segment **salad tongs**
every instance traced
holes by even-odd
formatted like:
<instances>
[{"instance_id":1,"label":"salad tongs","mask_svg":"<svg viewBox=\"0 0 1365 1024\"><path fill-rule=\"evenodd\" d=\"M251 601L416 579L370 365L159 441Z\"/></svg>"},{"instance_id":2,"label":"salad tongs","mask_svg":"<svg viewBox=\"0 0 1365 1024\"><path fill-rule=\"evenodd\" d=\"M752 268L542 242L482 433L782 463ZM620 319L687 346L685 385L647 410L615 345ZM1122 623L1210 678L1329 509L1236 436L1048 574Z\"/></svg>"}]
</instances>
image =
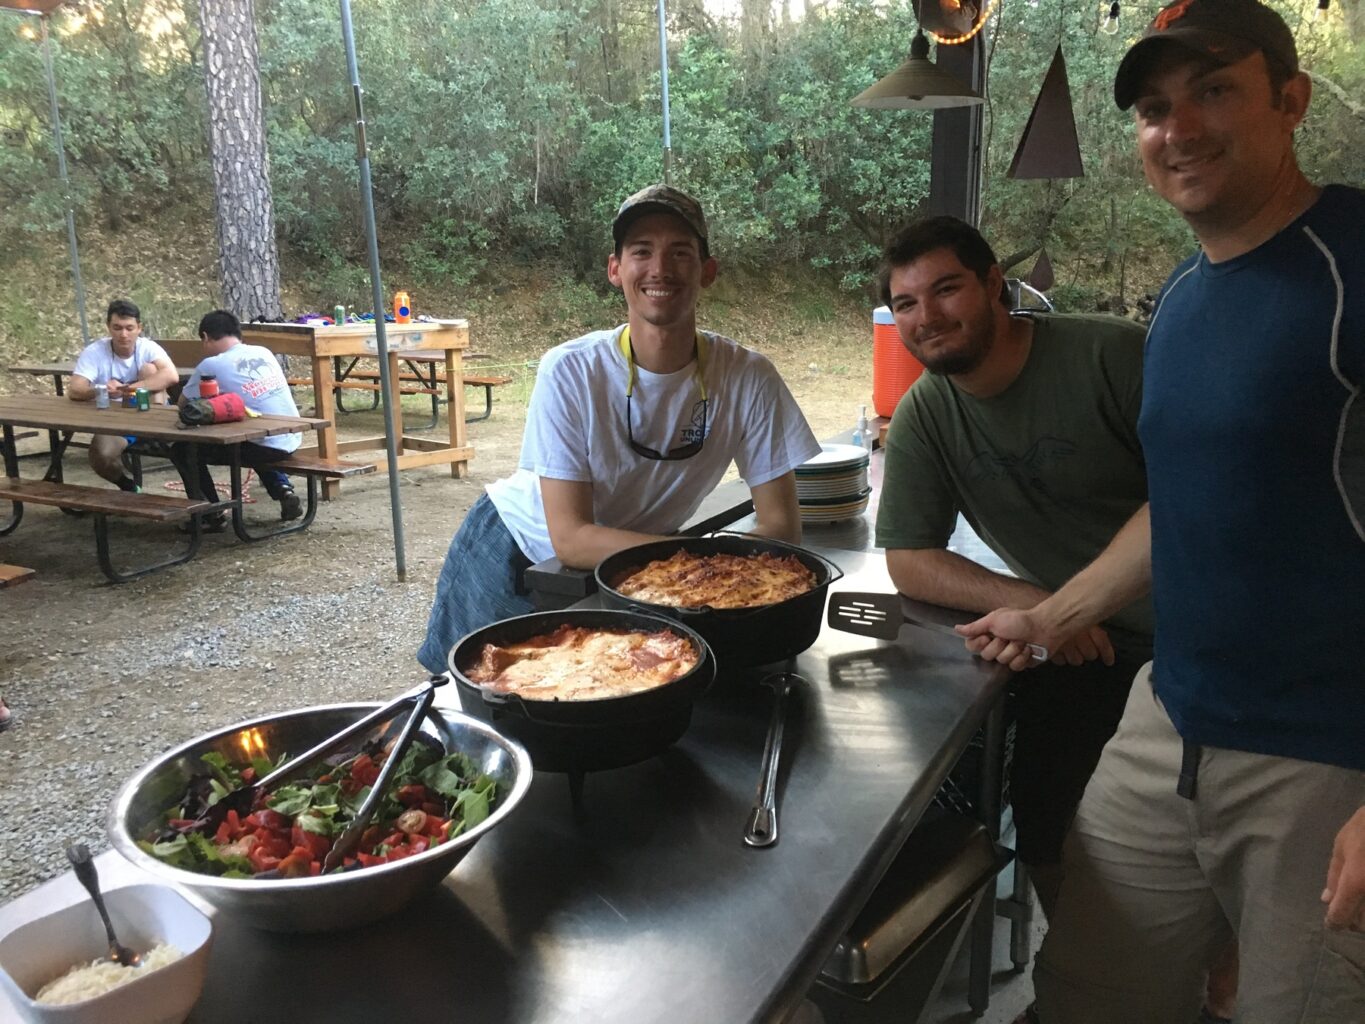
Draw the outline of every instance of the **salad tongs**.
<instances>
[{"instance_id":1,"label":"salad tongs","mask_svg":"<svg viewBox=\"0 0 1365 1024\"><path fill-rule=\"evenodd\" d=\"M379 724L393 720L409 703L419 706L424 714L434 698L434 688L449 680L448 674L434 677L368 714L307 750L297 758L288 761L253 784L242 786L224 795L186 830L213 834L230 811L235 811L243 818L252 811L260 794L271 791L355 738ZM409 723L420 719L421 713L410 717ZM405 725L404 737L410 737L411 729ZM389 763L397 764L396 758L391 758Z\"/></svg>"},{"instance_id":2,"label":"salad tongs","mask_svg":"<svg viewBox=\"0 0 1365 1024\"><path fill-rule=\"evenodd\" d=\"M387 755L377 778L353 820L335 841L324 859L321 870L324 874L339 866L360 841L401 762L434 698L434 683L428 682L417 697L396 741Z\"/></svg>"}]
</instances>

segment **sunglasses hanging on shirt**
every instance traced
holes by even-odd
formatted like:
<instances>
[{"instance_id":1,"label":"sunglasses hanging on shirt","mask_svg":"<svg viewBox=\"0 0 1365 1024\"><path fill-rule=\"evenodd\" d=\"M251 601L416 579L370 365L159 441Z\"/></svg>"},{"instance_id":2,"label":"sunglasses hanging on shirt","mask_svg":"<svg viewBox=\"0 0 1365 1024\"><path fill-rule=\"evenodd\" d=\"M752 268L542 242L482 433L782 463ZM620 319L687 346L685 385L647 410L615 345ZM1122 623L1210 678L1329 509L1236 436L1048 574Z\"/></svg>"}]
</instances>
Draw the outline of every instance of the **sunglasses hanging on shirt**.
<instances>
[{"instance_id":1,"label":"sunglasses hanging on shirt","mask_svg":"<svg viewBox=\"0 0 1365 1024\"><path fill-rule=\"evenodd\" d=\"M705 367L709 344L708 339L698 331L696 335L696 354L694 374L702 401L702 429L698 439L663 453L638 442L633 436L631 400L636 378L636 369L629 334L629 326L625 326L620 336L619 346L628 370L626 394L627 404L626 419L628 442L631 449L642 457L657 461L679 461L693 457L702 450L708 427L709 401L704 380Z\"/></svg>"}]
</instances>

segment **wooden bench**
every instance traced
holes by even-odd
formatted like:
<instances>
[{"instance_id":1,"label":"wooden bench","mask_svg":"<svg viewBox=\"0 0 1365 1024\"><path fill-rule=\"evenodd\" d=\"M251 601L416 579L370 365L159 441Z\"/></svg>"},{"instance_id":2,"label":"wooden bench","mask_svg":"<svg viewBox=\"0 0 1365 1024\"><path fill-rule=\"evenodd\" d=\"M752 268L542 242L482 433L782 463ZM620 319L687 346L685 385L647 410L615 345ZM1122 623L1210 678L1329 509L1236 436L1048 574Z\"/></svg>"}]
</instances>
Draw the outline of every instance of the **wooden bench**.
<instances>
[{"instance_id":1,"label":"wooden bench","mask_svg":"<svg viewBox=\"0 0 1365 1024\"><path fill-rule=\"evenodd\" d=\"M6 477L0 485L0 500L8 500L14 504L14 515L0 534L11 532L21 521L24 504L42 504L73 511L93 514L98 560L102 570L112 582L127 582L163 568L184 563L196 554L200 543L199 516L215 507L210 502L176 496L126 492L110 488ZM109 552L107 519L111 516L122 516L156 522L167 522L188 518L192 524L187 551L182 555L127 572L120 572L113 567Z\"/></svg>"},{"instance_id":2,"label":"wooden bench","mask_svg":"<svg viewBox=\"0 0 1365 1024\"><path fill-rule=\"evenodd\" d=\"M275 470L288 474L303 476L307 483L305 509L302 517L281 527L261 533L249 531L239 505L234 506L233 514L234 533L245 542L251 543L306 529L313 521L317 513L319 492L318 479L338 479L375 473L375 464L322 459L313 454L317 449L300 449L291 454L288 458L255 466L258 475L262 470ZM234 493L241 493L240 466L231 470L234 474L233 485Z\"/></svg>"},{"instance_id":3,"label":"wooden bench","mask_svg":"<svg viewBox=\"0 0 1365 1024\"><path fill-rule=\"evenodd\" d=\"M19 566L4 564L0 564L0 589L11 587L27 581L35 575L35 570Z\"/></svg>"},{"instance_id":4,"label":"wooden bench","mask_svg":"<svg viewBox=\"0 0 1365 1024\"><path fill-rule=\"evenodd\" d=\"M269 468L299 475L314 475L332 478L343 478L374 473L376 469L375 464L323 459L312 455L305 450L295 451L288 459L272 463Z\"/></svg>"}]
</instances>

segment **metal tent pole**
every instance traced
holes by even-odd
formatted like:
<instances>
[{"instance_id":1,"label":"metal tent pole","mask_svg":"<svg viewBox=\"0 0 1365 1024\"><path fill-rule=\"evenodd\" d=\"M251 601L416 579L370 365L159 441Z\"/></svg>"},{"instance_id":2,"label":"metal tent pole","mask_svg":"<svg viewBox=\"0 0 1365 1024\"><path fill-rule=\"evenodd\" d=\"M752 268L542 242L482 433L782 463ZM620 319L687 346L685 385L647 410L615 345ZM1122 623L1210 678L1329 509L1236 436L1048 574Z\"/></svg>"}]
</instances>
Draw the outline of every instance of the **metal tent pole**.
<instances>
[{"instance_id":1,"label":"metal tent pole","mask_svg":"<svg viewBox=\"0 0 1365 1024\"><path fill-rule=\"evenodd\" d=\"M350 0L339 0L346 57L354 102L357 155L360 177L360 188L366 225L376 334L386 439L386 451L397 577L401 581L406 579L405 545L398 471L394 412L391 401L391 379L377 236L363 106L363 92L360 82L353 33Z\"/></svg>"},{"instance_id":2,"label":"metal tent pole","mask_svg":"<svg viewBox=\"0 0 1365 1024\"><path fill-rule=\"evenodd\" d=\"M65 209L68 242L77 308L84 345L90 342L86 308L86 300L80 266L73 208L68 177L48 28L49 16L45 14L40 17L41 37L51 111L52 130Z\"/></svg>"},{"instance_id":3,"label":"metal tent pole","mask_svg":"<svg viewBox=\"0 0 1365 1024\"><path fill-rule=\"evenodd\" d=\"M666 185L671 183L672 154L669 97L667 40L666 35L666 0L658 0L658 13L662 92L663 136L664 155L663 164L663 180Z\"/></svg>"}]
</instances>

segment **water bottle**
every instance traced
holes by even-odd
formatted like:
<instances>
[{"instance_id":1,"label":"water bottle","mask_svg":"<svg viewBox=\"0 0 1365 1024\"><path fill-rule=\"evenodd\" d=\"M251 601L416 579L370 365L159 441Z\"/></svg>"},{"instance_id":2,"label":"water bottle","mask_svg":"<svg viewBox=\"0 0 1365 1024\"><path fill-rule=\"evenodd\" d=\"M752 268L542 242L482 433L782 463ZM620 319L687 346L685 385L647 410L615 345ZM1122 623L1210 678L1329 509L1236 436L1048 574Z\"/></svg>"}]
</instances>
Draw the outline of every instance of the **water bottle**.
<instances>
[{"instance_id":1,"label":"water bottle","mask_svg":"<svg viewBox=\"0 0 1365 1024\"><path fill-rule=\"evenodd\" d=\"M95 404L97 409L108 409L110 404L108 388L107 384L97 384L95 387Z\"/></svg>"},{"instance_id":2,"label":"water bottle","mask_svg":"<svg viewBox=\"0 0 1365 1024\"><path fill-rule=\"evenodd\" d=\"M393 308L395 323L409 323L411 320L411 311L408 293L400 290L394 296Z\"/></svg>"}]
</instances>

